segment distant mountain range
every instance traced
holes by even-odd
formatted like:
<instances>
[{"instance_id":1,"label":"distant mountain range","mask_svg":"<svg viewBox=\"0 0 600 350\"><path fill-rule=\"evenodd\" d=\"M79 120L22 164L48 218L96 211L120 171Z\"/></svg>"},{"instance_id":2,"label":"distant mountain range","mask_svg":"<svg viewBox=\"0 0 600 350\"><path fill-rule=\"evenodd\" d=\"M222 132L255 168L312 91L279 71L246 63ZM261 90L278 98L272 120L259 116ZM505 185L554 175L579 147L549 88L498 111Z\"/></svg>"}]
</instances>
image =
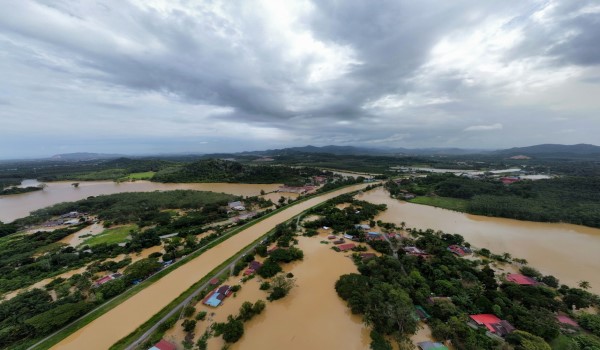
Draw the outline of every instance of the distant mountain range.
<instances>
[{"instance_id":1,"label":"distant mountain range","mask_svg":"<svg viewBox=\"0 0 600 350\"><path fill-rule=\"evenodd\" d=\"M410 156L444 156L475 155L480 154L500 156L504 157L523 156L534 158L587 158L600 159L600 146L588 144L565 145L557 144L542 144L526 147L520 147L498 150L447 148L375 148L331 145L319 147L310 145L301 147L295 147L257 151L249 151L231 154L227 153L204 155L203 158L223 158L239 156L259 156L266 157L305 153L310 153L342 155L401 156L405 155ZM87 153L69 153L52 156L51 160L74 161L81 161L115 159L127 156L119 154ZM173 156L164 155L150 156L134 158L172 158ZM188 155L180 160L191 160L201 155Z\"/></svg>"},{"instance_id":2,"label":"distant mountain range","mask_svg":"<svg viewBox=\"0 0 600 350\"><path fill-rule=\"evenodd\" d=\"M124 155L118 154L91 153L85 152L80 152L78 153L71 153L54 155L50 159L54 160L73 161L82 161L106 159L113 159L122 157L126 157Z\"/></svg>"},{"instance_id":3,"label":"distant mountain range","mask_svg":"<svg viewBox=\"0 0 600 350\"><path fill-rule=\"evenodd\" d=\"M308 145L308 146L279 149L275 149L262 151L248 152L243 152L240 154L257 155L266 155L270 156L294 153L322 153L340 155L454 155L475 154L488 153L492 150L474 149L446 148L419 148L415 149L403 148L372 148L348 146L337 146L333 145L317 147L317 146Z\"/></svg>"},{"instance_id":4,"label":"distant mountain range","mask_svg":"<svg viewBox=\"0 0 600 350\"><path fill-rule=\"evenodd\" d=\"M532 146L506 149L492 152L496 154L509 156L524 155L532 157L558 157L581 156L595 156L600 157L600 146L588 144L562 145L563 144L541 144Z\"/></svg>"}]
</instances>

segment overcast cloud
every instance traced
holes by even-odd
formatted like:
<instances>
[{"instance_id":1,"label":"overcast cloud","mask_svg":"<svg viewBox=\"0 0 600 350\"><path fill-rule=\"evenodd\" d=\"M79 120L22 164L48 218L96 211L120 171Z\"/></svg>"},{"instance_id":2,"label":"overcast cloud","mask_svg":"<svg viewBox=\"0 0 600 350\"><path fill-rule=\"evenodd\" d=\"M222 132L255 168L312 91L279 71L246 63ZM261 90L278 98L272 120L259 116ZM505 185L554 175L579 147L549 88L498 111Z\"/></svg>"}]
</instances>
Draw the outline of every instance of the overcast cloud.
<instances>
[{"instance_id":1,"label":"overcast cloud","mask_svg":"<svg viewBox=\"0 0 600 350\"><path fill-rule=\"evenodd\" d=\"M596 1L509 0L497 1L384 0L380 1L236 1L146 0L58 1L8 0L0 14L0 159L84 151L136 154L149 153L238 151L304 145L361 145L375 147L439 147L498 148L546 143L600 143L600 4Z\"/></svg>"}]
</instances>

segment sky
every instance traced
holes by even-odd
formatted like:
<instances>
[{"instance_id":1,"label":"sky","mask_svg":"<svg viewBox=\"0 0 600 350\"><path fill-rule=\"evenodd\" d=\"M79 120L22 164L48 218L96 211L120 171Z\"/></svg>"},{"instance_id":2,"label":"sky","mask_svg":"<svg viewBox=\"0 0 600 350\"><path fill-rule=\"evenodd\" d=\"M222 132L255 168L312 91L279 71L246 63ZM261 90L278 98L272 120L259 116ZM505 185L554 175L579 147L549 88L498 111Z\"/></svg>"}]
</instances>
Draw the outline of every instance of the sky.
<instances>
[{"instance_id":1,"label":"sky","mask_svg":"<svg viewBox=\"0 0 600 350\"><path fill-rule=\"evenodd\" d=\"M94 152L132 154L233 152L307 145L331 145L379 147L450 147L495 149L546 143L600 143L600 1L513 0L491 1L391 0L279 1L104 0L100 1L6 0L0 13L0 158L34 157L73 152Z\"/></svg>"}]
</instances>

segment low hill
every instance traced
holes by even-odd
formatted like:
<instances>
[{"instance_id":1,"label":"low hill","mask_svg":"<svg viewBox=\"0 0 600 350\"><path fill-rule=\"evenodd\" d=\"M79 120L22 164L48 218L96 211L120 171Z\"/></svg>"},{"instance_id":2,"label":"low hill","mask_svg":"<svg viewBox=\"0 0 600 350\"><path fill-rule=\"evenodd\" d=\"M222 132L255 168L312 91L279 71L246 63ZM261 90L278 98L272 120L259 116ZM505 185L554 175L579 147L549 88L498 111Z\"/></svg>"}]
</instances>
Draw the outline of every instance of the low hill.
<instances>
[{"instance_id":1,"label":"low hill","mask_svg":"<svg viewBox=\"0 0 600 350\"><path fill-rule=\"evenodd\" d=\"M542 144L526 147L520 147L501 150L494 152L496 154L508 156L524 155L526 156L542 158L560 158L564 157L571 158L600 158L600 146L588 144L562 145L563 144Z\"/></svg>"}]
</instances>

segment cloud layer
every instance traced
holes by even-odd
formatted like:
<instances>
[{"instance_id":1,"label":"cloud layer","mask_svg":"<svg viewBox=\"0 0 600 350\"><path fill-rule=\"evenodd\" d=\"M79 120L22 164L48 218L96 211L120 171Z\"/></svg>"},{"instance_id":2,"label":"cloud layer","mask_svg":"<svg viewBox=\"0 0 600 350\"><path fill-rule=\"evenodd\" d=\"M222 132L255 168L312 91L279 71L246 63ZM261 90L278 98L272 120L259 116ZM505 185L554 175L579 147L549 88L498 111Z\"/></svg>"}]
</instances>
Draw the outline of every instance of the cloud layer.
<instances>
[{"instance_id":1,"label":"cloud layer","mask_svg":"<svg viewBox=\"0 0 600 350\"><path fill-rule=\"evenodd\" d=\"M127 153L232 151L309 144L324 144L419 147L506 147L547 142L598 143L595 130L600 130L600 45L600 6L594 1L528 1L476 2L461 0L452 2L388 0L374 4L362 1L206 1L202 2L176 1L109 0L96 3L90 2L11 0L11 11L0 11L0 73L4 79L0 87L0 157L6 158L78 151L94 151Z\"/></svg>"}]
</instances>

